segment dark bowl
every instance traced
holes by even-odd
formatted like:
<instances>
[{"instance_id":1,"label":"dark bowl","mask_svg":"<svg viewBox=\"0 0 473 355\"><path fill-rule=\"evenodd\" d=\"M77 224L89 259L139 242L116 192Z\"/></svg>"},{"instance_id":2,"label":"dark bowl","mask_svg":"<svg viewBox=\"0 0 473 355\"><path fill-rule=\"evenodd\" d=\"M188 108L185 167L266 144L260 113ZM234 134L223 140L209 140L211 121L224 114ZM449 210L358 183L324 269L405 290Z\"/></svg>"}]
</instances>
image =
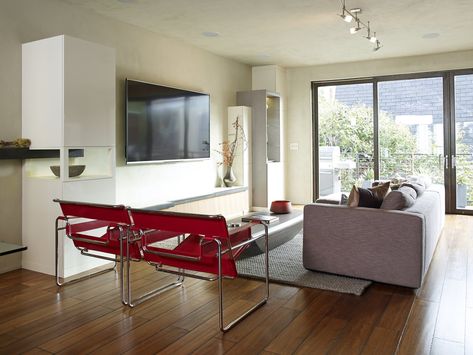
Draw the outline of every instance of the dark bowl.
<instances>
[{"instance_id":1,"label":"dark bowl","mask_svg":"<svg viewBox=\"0 0 473 355\"><path fill-rule=\"evenodd\" d=\"M283 214L290 213L292 210L292 206L290 201L284 200L276 200L271 203L270 211L276 214Z\"/></svg>"},{"instance_id":2,"label":"dark bowl","mask_svg":"<svg viewBox=\"0 0 473 355\"><path fill-rule=\"evenodd\" d=\"M85 169L86 166L84 165L70 165L69 168L69 177L76 177L82 174ZM58 165L54 165L49 167L51 170L55 176L60 177L60 166Z\"/></svg>"}]
</instances>

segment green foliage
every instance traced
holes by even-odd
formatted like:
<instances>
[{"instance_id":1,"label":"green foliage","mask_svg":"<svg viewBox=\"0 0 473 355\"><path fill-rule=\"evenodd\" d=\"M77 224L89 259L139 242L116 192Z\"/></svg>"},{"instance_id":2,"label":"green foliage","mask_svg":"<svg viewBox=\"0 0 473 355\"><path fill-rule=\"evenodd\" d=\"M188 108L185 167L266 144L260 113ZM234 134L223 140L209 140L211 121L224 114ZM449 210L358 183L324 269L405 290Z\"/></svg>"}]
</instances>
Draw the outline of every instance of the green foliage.
<instances>
[{"instance_id":1,"label":"green foliage","mask_svg":"<svg viewBox=\"0 0 473 355\"><path fill-rule=\"evenodd\" d=\"M472 163L473 146L464 143L465 131L468 127L464 123L460 123L457 127L456 132L456 177L457 185L467 185L467 197L468 205L471 205L473 198L473 174Z\"/></svg>"},{"instance_id":2,"label":"green foliage","mask_svg":"<svg viewBox=\"0 0 473 355\"><path fill-rule=\"evenodd\" d=\"M344 191L349 191L352 184L359 184L363 180L371 180L374 174L373 152L374 148L373 123L373 109L361 104L350 107L338 102L329 102L322 98L319 104L320 109L319 122L319 145L340 146L342 160L351 160L357 163L357 169L342 171L342 187ZM392 116L385 112L381 111L378 118L379 125L380 167L380 177L384 179L388 178L421 174L430 176L436 182L443 182L442 156L429 154L416 154L416 138L405 125L397 124Z\"/></svg>"},{"instance_id":3,"label":"green foliage","mask_svg":"<svg viewBox=\"0 0 473 355\"><path fill-rule=\"evenodd\" d=\"M350 191L352 184L360 185L363 180L371 180L374 176L374 158L373 109L361 104L350 107L339 102L329 102L323 97L319 97L319 146L340 146L341 160L350 160L357 163L356 169L345 169L341 171L342 191ZM386 179L396 177L406 177L410 175L425 175L430 176L433 182L443 184L443 154L416 154L416 138L406 125L396 124L394 117L388 113L381 111L378 118L379 126L379 137L380 179ZM464 143L464 139L466 127L462 124L457 128L456 147L457 152L456 171L457 184L467 185L468 201L473 201L473 171L471 167L473 163L473 147L469 144ZM436 147L432 146L432 151L436 151Z\"/></svg>"},{"instance_id":4,"label":"green foliage","mask_svg":"<svg viewBox=\"0 0 473 355\"><path fill-rule=\"evenodd\" d=\"M357 163L356 169L342 171L342 187L343 191L349 191L352 184L359 184L363 180L371 180L374 176L374 165L373 161L374 139L373 112L372 108L362 104L351 107L338 102L329 102L321 97L319 104L319 146L339 146L341 151L341 160L350 160ZM381 171L381 176L394 176L400 160L404 159L405 155L411 156L415 152L416 144L415 138L405 126L397 125L392 118L382 111L379 117L379 128Z\"/></svg>"}]
</instances>

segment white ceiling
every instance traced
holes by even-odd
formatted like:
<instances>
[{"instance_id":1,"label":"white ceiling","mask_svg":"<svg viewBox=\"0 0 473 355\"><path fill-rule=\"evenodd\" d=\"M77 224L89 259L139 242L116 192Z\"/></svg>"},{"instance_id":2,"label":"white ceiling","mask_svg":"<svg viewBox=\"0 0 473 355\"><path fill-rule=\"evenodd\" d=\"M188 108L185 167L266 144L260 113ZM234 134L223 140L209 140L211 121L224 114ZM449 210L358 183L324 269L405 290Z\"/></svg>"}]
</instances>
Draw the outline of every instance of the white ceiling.
<instances>
[{"instance_id":1,"label":"white ceiling","mask_svg":"<svg viewBox=\"0 0 473 355\"><path fill-rule=\"evenodd\" d=\"M88 9L109 17L168 36L173 37L220 55L251 65L276 64L283 66L301 66L416 55L473 49L473 0L347 0L347 9L358 7L362 9L361 20L370 22L383 46L378 52L372 51L373 45L360 34L349 35L350 25L337 16L341 11L340 0L62 0L68 3ZM202 32L218 32L218 37L204 37Z\"/></svg>"}]
</instances>

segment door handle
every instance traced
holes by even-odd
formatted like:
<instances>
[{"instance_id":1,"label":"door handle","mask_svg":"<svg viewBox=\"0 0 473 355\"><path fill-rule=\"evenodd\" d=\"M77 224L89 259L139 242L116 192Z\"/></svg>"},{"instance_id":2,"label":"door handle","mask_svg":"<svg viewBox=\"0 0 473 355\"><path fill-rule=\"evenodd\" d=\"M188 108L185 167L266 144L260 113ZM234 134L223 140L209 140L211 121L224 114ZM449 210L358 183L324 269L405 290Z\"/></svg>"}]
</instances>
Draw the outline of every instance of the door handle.
<instances>
[{"instance_id":1,"label":"door handle","mask_svg":"<svg viewBox=\"0 0 473 355\"><path fill-rule=\"evenodd\" d=\"M445 169L449 169L449 163L448 165L449 160L449 156L447 155L444 156Z\"/></svg>"},{"instance_id":2,"label":"door handle","mask_svg":"<svg viewBox=\"0 0 473 355\"><path fill-rule=\"evenodd\" d=\"M456 157L457 156L453 155L451 157L452 168L456 168Z\"/></svg>"}]
</instances>

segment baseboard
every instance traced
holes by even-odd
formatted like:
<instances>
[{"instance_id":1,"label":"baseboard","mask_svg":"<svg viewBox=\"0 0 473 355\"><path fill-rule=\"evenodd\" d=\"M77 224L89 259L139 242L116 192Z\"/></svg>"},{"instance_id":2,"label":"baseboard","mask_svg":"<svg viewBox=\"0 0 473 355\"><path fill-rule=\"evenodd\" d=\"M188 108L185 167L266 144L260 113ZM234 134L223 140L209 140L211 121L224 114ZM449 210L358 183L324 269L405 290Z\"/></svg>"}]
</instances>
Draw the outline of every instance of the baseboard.
<instances>
[{"instance_id":1,"label":"baseboard","mask_svg":"<svg viewBox=\"0 0 473 355\"><path fill-rule=\"evenodd\" d=\"M0 267L0 274L1 274L16 270L21 269L21 265L7 265L9 266Z\"/></svg>"},{"instance_id":2,"label":"baseboard","mask_svg":"<svg viewBox=\"0 0 473 355\"><path fill-rule=\"evenodd\" d=\"M85 276L92 275L95 273L103 271L112 268L112 267L114 263L110 262L103 265L98 266L88 270L64 278L64 282L68 282Z\"/></svg>"},{"instance_id":3,"label":"baseboard","mask_svg":"<svg viewBox=\"0 0 473 355\"><path fill-rule=\"evenodd\" d=\"M21 269L21 253L16 253L14 254L0 256L0 274L19 269Z\"/></svg>"},{"instance_id":4,"label":"baseboard","mask_svg":"<svg viewBox=\"0 0 473 355\"><path fill-rule=\"evenodd\" d=\"M54 266L52 267L49 265L42 264L40 263L30 262L27 260L23 260L26 258L23 258L22 264L22 268L25 269L45 274L54 276Z\"/></svg>"}]
</instances>

